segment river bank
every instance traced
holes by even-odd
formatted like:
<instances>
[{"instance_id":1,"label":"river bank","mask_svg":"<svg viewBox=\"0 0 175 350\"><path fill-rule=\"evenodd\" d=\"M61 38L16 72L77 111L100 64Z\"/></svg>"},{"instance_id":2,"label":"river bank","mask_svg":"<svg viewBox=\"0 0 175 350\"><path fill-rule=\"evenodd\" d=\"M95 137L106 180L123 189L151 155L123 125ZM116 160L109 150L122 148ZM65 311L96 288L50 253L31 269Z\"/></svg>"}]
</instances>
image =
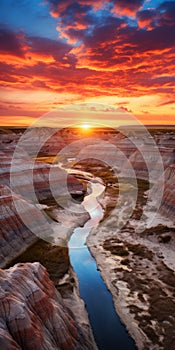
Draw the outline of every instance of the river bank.
<instances>
[{"instance_id":1,"label":"river bank","mask_svg":"<svg viewBox=\"0 0 175 350\"><path fill-rule=\"evenodd\" d=\"M78 220L72 228L77 232L77 238L74 243L76 247L84 243L87 237L87 244L92 255L96 260L98 269L100 270L102 278L112 295L116 311L129 333L135 341L139 350L158 350L173 349L172 336L174 332L174 300L173 287L175 286L174 275L175 268L174 261L174 255L175 245L173 233L173 225L171 221L162 217L159 214L150 227L151 219L155 208L150 206L146 214L145 212L144 220L139 220L142 213L142 207L146 201L148 185L142 181L141 184L142 188L139 192L139 200L132 216L126 225L122 227L122 221L133 203L129 197L130 187L132 191L132 185L125 182L120 189L124 194L124 201L121 195L117 208L115 209L114 200L112 194L114 192L109 189L104 193L94 193L98 182L94 183L93 175L89 180L89 186L92 186L90 193L95 195L95 199L98 198L98 207L91 196L92 201L88 201L89 196L85 197L86 201L84 202L87 213L82 222L82 227L74 228L79 225ZM94 210L95 217L100 207L102 211L92 225L87 224ZM60 214L56 215L59 211L55 210L54 215L57 221ZM74 235L69 234L70 241ZM111 201L114 209L111 212ZM86 172L82 172L84 178ZM128 190L128 201L126 194ZM107 211L107 216L103 217ZM141 233L138 232L141 227ZM110 209L108 212L108 205ZM101 220L100 224L97 223Z\"/></svg>"},{"instance_id":2,"label":"river bank","mask_svg":"<svg viewBox=\"0 0 175 350\"><path fill-rule=\"evenodd\" d=\"M112 294L116 310L122 321L126 326L128 331L136 342L137 346L139 350L162 350L175 348L173 342L175 321L174 317L175 311L175 300L174 293L175 279L174 275L175 271L174 254L175 250L174 229L172 223L169 222L169 227L161 223L166 221L160 217L156 220L155 225L139 234L137 230L141 223L136 220L131 220L125 227L118 229L111 226L109 222L116 220L119 214L115 209L110 216L109 220L99 225L98 229L93 229L87 239L87 243L92 254L96 260L97 265L106 284Z\"/></svg>"},{"instance_id":3,"label":"river bank","mask_svg":"<svg viewBox=\"0 0 175 350\"><path fill-rule=\"evenodd\" d=\"M82 204L89 214L90 218L84 225L82 228L78 227L74 230L68 243L70 260L71 264L78 279L80 291L80 295L83 299L85 303L93 333L99 350L115 350L117 346L121 350L135 350L136 348L133 340L126 331L125 327L121 323L119 318L115 310L111 294L107 288L99 272L95 261L86 245L86 240L92 227L98 227L99 220L102 220L104 213L103 208L97 200L97 198L103 197L103 193L105 188L100 179L93 179L89 184L91 188L90 194L85 197Z\"/></svg>"},{"instance_id":4,"label":"river bank","mask_svg":"<svg viewBox=\"0 0 175 350\"><path fill-rule=\"evenodd\" d=\"M132 204L128 193L128 202L126 192L132 185L125 183L121 186L121 192L125 193L124 200L121 196L119 205L102 220L103 216L110 205L110 201L114 201L108 190L100 196L97 191L95 198L98 198L98 207L93 200L88 202L88 195L85 207L91 217L93 210L97 219L90 226L86 220L85 225L74 230L77 231L77 238L74 243L76 247L84 243L87 237L87 244L92 255L97 262L97 266L106 285L112 295L116 311L121 320L136 343L139 350L146 350L151 349L158 350L173 349L172 340L172 335L174 332L174 299L173 288L175 284L173 272L175 271L174 260L174 255L175 245L173 233L173 225L171 221L162 217L159 214L150 227L151 218L154 208L149 207L144 220L139 220L142 213L142 207L146 200L147 185L141 181L142 188L139 192L139 200L132 216L126 225L122 228L122 223L129 208ZM91 176L92 185L91 194L95 193L96 184ZM104 213L98 216L98 211L100 207ZM142 228L141 233L139 233L139 228ZM100 224L97 223L101 220Z\"/></svg>"},{"instance_id":5,"label":"river bank","mask_svg":"<svg viewBox=\"0 0 175 350\"><path fill-rule=\"evenodd\" d=\"M2 262L11 260L18 255L16 262L32 262L40 261L47 269L56 287L60 292L70 312L77 317L77 324L89 349L96 348L85 308L79 294L78 279L69 262L67 244L76 228L78 232L78 245L81 240L83 230L91 216L89 211L96 212L96 206L90 204L86 211L78 212L85 194L87 198L92 191L92 184L96 186L104 181L106 189L104 195L96 196L103 213L88 229L86 235L89 248L97 263L95 270L99 269L107 287L111 292L118 315L137 344L138 350L174 350L175 328L175 300L174 291L175 283L174 274L175 270L174 255L175 250L174 233L174 226L169 219L174 220L174 187L175 173L173 148L169 150L164 148L164 142L168 145L172 136L165 135L167 140L163 137L160 149L165 160L165 189L161 205L161 213L165 217L157 217L155 222L151 223L156 207L155 203L150 204L142 219L143 207L147 201L147 191L149 186L146 168L138 154L125 140L116 140L125 151L132 163L138 177L136 184L128 183L127 172L127 165L121 161L117 170L113 165L116 154L116 150L106 153L106 148L99 146L86 149L84 155L85 160L77 164L73 170L74 177L70 178L73 165L74 153L69 163L69 151L66 156L65 167L59 168L60 163L51 166L37 162L32 184L28 171L32 162L19 153L18 167L13 169L19 188L24 190L24 197L10 190L10 170L12 152L15 145L2 140L1 164L2 168L1 179L1 197L2 201L1 222L1 254ZM126 221L133 205L132 201L134 191L140 183L143 187L136 199L136 209L131 217ZM107 163L109 156L112 167L85 158L94 152L97 158L98 152ZM152 189L152 193L148 200L156 199L156 194L163 183L158 179ZM30 191L33 182L38 200L37 204L26 197ZM22 219L27 219L27 227L14 208L14 198L18 201L22 210ZM38 241L36 245L31 246L31 242L36 241L35 228L39 230L39 236L51 243ZM157 163L152 155L152 148L147 147L147 155L153 160L151 170ZM69 173L68 178L68 195L62 182ZM41 214L47 214L47 225L42 224ZM51 189L56 190L56 198L60 204L51 196ZM78 202L69 205L69 195ZM63 178L58 176L60 168L63 170ZM50 171L54 177L51 182L52 188L50 188ZM82 146L82 152L86 145L86 141ZM118 194L122 195L118 203ZM94 263L94 259L90 255L90 260ZM100 179L94 183L95 177ZM16 261L10 261L13 266ZM117 154L117 161L121 155ZM45 157L46 164L49 158ZM122 175L118 172L122 169Z\"/></svg>"},{"instance_id":6,"label":"river bank","mask_svg":"<svg viewBox=\"0 0 175 350\"><path fill-rule=\"evenodd\" d=\"M68 248L59 246L54 246L49 243L42 240L38 240L23 253L8 264L6 268L13 266L18 263L26 263L30 261L32 263L37 261L43 266L47 269L50 278L56 288L61 295L64 303L75 320L79 328L79 330L84 340L84 344L90 349L97 350L97 349L91 329L88 317L83 300L81 299L79 291L79 286L77 277L72 267L71 268L68 252Z\"/></svg>"}]
</instances>

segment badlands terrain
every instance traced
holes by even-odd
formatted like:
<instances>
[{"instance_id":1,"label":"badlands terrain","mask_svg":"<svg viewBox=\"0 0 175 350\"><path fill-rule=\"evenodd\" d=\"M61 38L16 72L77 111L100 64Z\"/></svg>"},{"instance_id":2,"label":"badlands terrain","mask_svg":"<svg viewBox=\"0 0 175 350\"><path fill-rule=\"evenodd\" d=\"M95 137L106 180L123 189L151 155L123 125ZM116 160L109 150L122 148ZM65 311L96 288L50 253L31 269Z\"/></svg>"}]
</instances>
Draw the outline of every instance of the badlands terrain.
<instances>
[{"instance_id":1,"label":"badlands terrain","mask_svg":"<svg viewBox=\"0 0 175 350\"><path fill-rule=\"evenodd\" d=\"M102 276L112 295L117 313L136 343L138 350L173 350L175 341L175 260L174 256L175 246L175 128L156 127L148 129L129 127L118 130L98 128L89 134L83 134L77 129L52 130L48 128L40 127L27 129L1 128L0 141L0 263L1 270L0 289L1 300L0 315L0 348L5 350L18 349L92 349L97 349L94 340L83 301L80 299L77 278L70 264L67 243L75 227L82 227L89 218L89 213L84 211L81 206L84 196L91 191L90 184L95 181L103 182L105 190L98 200L105 214L97 227L92 228L87 240L87 244L96 261Z\"/></svg>"}]
</instances>

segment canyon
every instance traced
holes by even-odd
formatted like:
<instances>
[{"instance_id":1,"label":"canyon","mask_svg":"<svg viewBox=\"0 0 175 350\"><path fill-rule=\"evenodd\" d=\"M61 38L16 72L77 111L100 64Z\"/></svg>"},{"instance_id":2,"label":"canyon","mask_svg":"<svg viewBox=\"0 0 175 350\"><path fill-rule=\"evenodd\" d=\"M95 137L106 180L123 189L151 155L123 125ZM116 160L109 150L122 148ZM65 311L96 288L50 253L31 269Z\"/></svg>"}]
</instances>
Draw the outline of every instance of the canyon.
<instances>
[{"instance_id":1,"label":"canyon","mask_svg":"<svg viewBox=\"0 0 175 350\"><path fill-rule=\"evenodd\" d=\"M0 274L1 278L0 283L1 291L0 295L1 301L1 309L0 313L1 325L0 339L1 349L19 349L23 348L28 349L87 349L91 350L92 346L78 327L74 317L67 309L58 291L57 291L46 270L40 263L36 262L34 263L17 264L7 270L1 270Z\"/></svg>"},{"instance_id":2,"label":"canyon","mask_svg":"<svg viewBox=\"0 0 175 350\"><path fill-rule=\"evenodd\" d=\"M96 261L104 281L112 294L116 310L140 350L158 350L173 349L175 323L174 310L175 263L174 258L175 242L174 238L175 220L175 131L160 129L142 133L131 130L117 131L113 133L109 130L95 131L91 138L83 137L78 130L53 130L42 128L29 129L26 133L22 130L8 132L1 129L0 140L0 223L1 308L0 343L2 349L96 349L95 343L84 304L79 295L78 281L69 261L67 242L76 226L82 227L89 218L88 213L84 211L81 205L82 200L90 190L88 184L96 178L101 179L106 189L98 200L104 211L104 216L97 227L92 228L87 239L87 244ZM65 192L65 179L68 184Z\"/></svg>"}]
</instances>

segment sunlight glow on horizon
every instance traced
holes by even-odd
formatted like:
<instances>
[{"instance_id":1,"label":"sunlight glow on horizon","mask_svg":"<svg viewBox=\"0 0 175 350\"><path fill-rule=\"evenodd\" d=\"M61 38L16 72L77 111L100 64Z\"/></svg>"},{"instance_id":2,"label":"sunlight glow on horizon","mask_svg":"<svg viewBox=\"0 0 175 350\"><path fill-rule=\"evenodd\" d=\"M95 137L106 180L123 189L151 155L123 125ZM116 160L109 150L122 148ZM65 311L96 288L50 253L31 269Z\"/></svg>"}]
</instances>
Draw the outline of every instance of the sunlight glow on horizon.
<instances>
[{"instance_id":1,"label":"sunlight glow on horizon","mask_svg":"<svg viewBox=\"0 0 175 350\"><path fill-rule=\"evenodd\" d=\"M60 110L68 110L69 104L93 104L90 112L75 106L74 113L61 116L59 115L56 122L47 120L49 125L59 127L76 124L84 135L92 132L94 122L108 124L114 128L125 124L129 121L122 117L110 113L116 110L126 111L136 117L140 123L147 125L154 124L175 125L175 101L174 97L175 87L174 73L175 69L174 55L175 1L157 0L113 1L115 0L96 1L72 0L20 1L5 0L0 2L0 33L1 45L0 49L1 77L0 96L1 100L0 125L14 126L40 124L37 120L46 114ZM104 116L100 116L101 110L96 104L111 105L102 111ZM90 124L91 128L81 126L81 124ZM91 111L97 112L93 119ZM25 6L20 5L25 2Z\"/></svg>"},{"instance_id":2,"label":"sunlight glow on horizon","mask_svg":"<svg viewBox=\"0 0 175 350\"><path fill-rule=\"evenodd\" d=\"M81 129L85 130L89 130L91 127L91 125L87 123L83 123L80 127L81 127Z\"/></svg>"}]
</instances>

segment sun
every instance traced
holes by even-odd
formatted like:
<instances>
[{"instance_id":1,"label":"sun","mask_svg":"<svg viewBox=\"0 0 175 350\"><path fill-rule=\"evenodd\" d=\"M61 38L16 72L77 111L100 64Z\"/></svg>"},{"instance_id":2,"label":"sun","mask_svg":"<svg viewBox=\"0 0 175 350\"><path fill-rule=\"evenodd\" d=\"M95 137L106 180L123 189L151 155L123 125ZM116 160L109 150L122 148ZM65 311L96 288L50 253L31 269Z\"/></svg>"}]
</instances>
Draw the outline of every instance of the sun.
<instances>
[{"instance_id":1,"label":"sun","mask_svg":"<svg viewBox=\"0 0 175 350\"><path fill-rule=\"evenodd\" d=\"M79 124L79 132L84 136L88 136L93 133L93 128L91 124L87 122L82 122L84 123Z\"/></svg>"},{"instance_id":2,"label":"sun","mask_svg":"<svg viewBox=\"0 0 175 350\"><path fill-rule=\"evenodd\" d=\"M84 130L89 130L91 127L91 125L87 123L83 123L83 125L82 123L80 127Z\"/></svg>"},{"instance_id":3,"label":"sun","mask_svg":"<svg viewBox=\"0 0 175 350\"><path fill-rule=\"evenodd\" d=\"M79 127L81 131L81 134L82 132L85 136L85 134L88 135L92 132L92 128L91 124L87 123L82 123L82 125L81 123Z\"/></svg>"}]
</instances>

